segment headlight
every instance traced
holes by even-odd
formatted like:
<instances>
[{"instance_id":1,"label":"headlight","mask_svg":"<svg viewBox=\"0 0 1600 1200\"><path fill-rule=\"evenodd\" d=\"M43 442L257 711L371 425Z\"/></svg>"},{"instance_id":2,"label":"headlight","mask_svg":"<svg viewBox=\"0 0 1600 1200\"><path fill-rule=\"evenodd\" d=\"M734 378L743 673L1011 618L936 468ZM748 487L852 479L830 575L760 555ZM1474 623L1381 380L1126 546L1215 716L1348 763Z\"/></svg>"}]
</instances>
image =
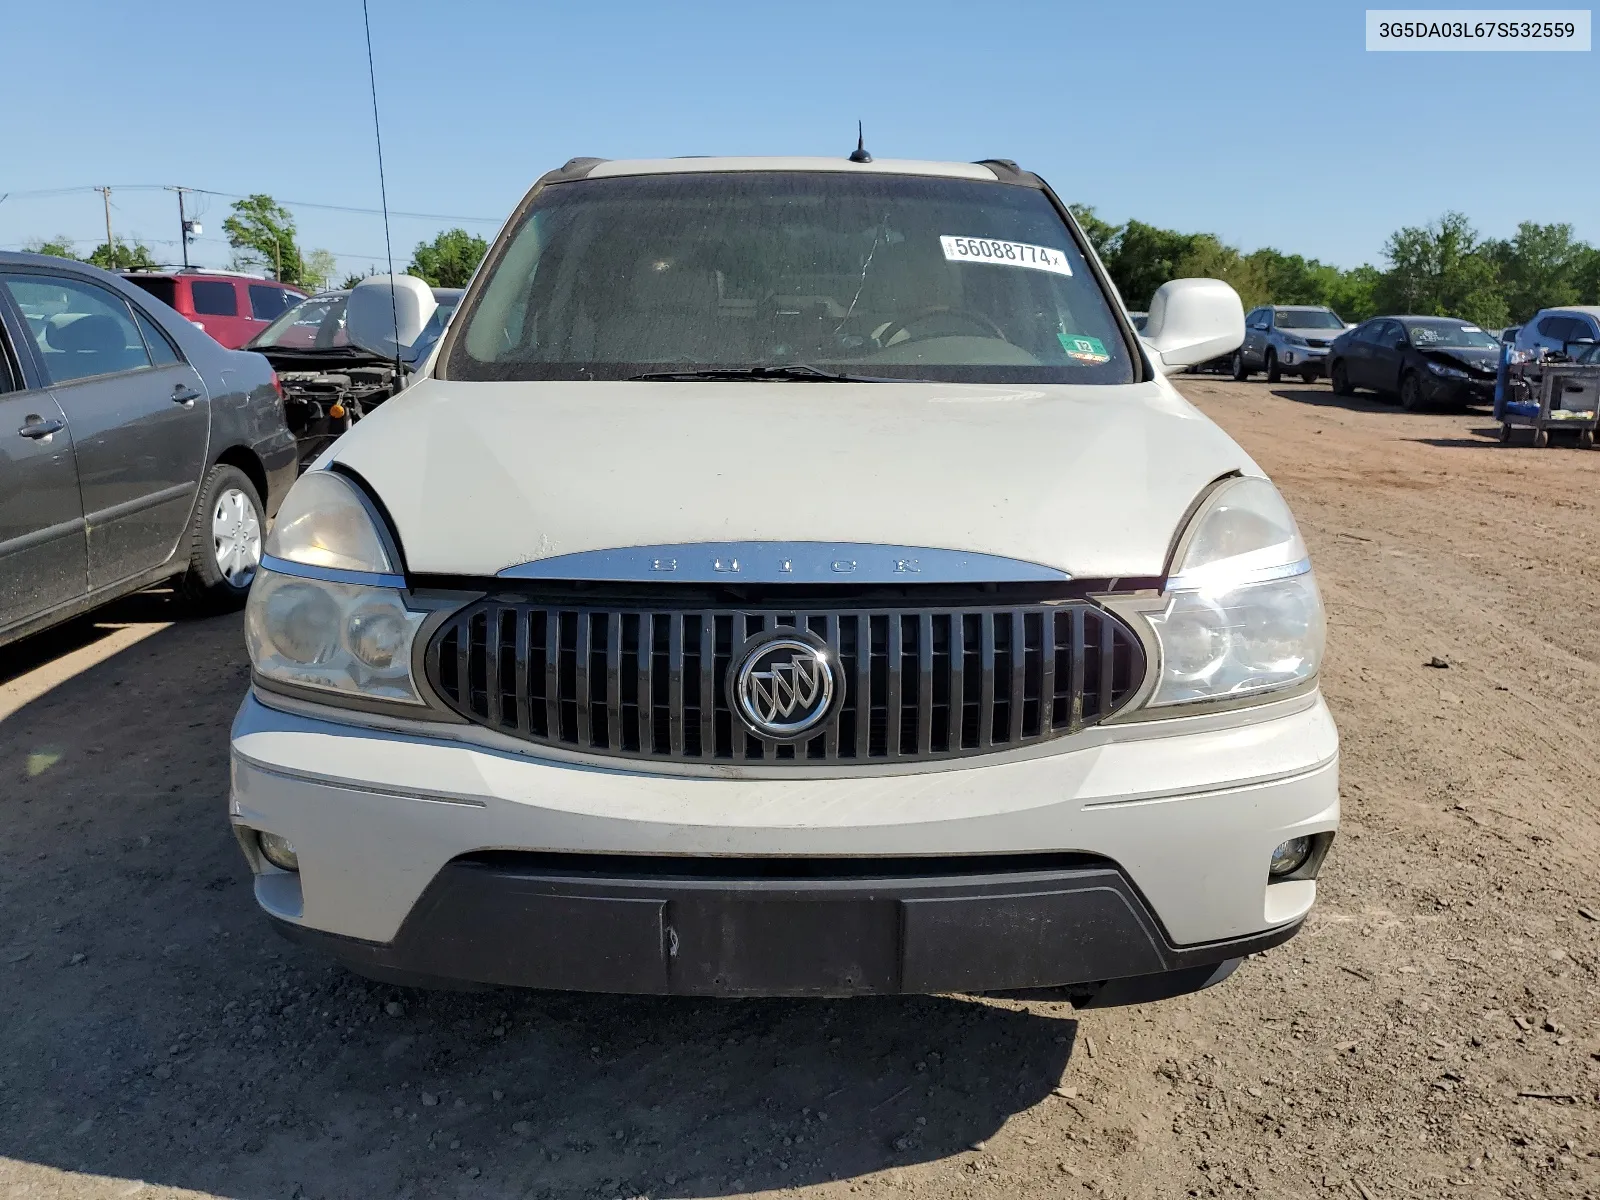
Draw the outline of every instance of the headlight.
<instances>
[{"instance_id":1,"label":"headlight","mask_svg":"<svg viewBox=\"0 0 1600 1200\"><path fill-rule=\"evenodd\" d=\"M1426 364L1428 370L1435 375L1456 378L1467 378L1467 371L1436 361L1430 361Z\"/></svg>"},{"instance_id":2,"label":"headlight","mask_svg":"<svg viewBox=\"0 0 1600 1200\"><path fill-rule=\"evenodd\" d=\"M347 696L411 704L422 704L410 672L413 642L426 614L407 609L403 577L395 573L396 555L356 486L330 472L318 471L300 478L285 501L271 535L245 611L246 640L254 669L263 678L288 685Z\"/></svg>"},{"instance_id":3,"label":"headlight","mask_svg":"<svg viewBox=\"0 0 1600 1200\"><path fill-rule=\"evenodd\" d=\"M1275 488L1264 479L1244 478L1225 482L1212 493L1183 538L1163 609L1146 614L1160 648L1160 677L1147 706L1155 707L1246 696L1299 684L1316 676L1325 642L1324 613L1305 547L1291 514Z\"/></svg>"},{"instance_id":4,"label":"headlight","mask_svg":"<svg viewBox=\"0 0 1600 1200\"><path fill-rule=\"evenodd\" d=\"M1291 333L1283 332L1280 336L1285 344L1297 346L1304 346L1308 344L1303 336Z\"/></svg>"},{"instance_id":5,"label":"headlight","mask_svg":"<svg viewBox=\"0 0 1600 1200\"><path fill-rule=\"evenodd\" d=\"M264 549L266 555L303 565L347 571L394 573L398 568L364 498L353 483L330 470L309 471L295 483L280 509Z\"/></svg>"}]
</instances>

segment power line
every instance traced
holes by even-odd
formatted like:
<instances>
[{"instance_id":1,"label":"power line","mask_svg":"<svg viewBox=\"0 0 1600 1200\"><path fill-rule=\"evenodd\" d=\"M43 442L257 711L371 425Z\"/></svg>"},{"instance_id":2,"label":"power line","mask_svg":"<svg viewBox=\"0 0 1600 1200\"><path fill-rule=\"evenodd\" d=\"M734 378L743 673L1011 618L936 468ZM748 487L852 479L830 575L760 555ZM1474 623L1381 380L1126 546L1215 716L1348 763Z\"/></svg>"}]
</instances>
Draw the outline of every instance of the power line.
<instances>
[{"instance_id":1,"label":"power line","mask_svg":"<svg viewBox=\"0 0 1600 1200\"><path fill-rule=\"evenodd\" d=\"M461 221L499 225L502 218L389 210L388 216L432 220ZM358 207L288 200L277 202L286 207L306 208L378 216L384 216L384 210ZM197 192L228 199L247 199L247 196L203 189L190 189Z\"/></svg>"},{"instance_id":2,"label":"power line","mask_svg":"<svg viewBox=\"0 0 1600 1200\"><path fill-rule=\"evenodd\" d=\"M499 225L502 219L479 216L389 210L388 216L416 219L458 221ZM353 206L293 200L274 201L287 208L304 208L376 216L384 216L384 210ZM94 186L81 186L29 191L14 191L0 195L0 201L16 198L41 198L101 190ZM112 185L116 191L150 191L173 190L173 185L138 184L134 185ZM249 199L246 195L201 188L184 188L190 192L232 200Z\"/></svg>"},{"instance_id":3,"label":"power line","mask_svg":"<svg viewBox=\"0 0 1600 1200\"><path fill-rule=\"evenodd\" d=\"M337 259L363 260L374 263L385 259L386 254L378 252L359 252L335 251L330 249L326 251ZM131 241L135 244L176 247L180 245L177 239L148 238L133 234ZM232 246L224 238L196 237L189 240L195 243L204 243L217 246ZM0 249L21 250L28 246L28 241L0 243ZM96 237L75 237L68 240L75 244L81 242L93 242ZM313 246L313 250L325 248ZM36 242L41 239L29 239Z\"/></svg>"}]
</instances>

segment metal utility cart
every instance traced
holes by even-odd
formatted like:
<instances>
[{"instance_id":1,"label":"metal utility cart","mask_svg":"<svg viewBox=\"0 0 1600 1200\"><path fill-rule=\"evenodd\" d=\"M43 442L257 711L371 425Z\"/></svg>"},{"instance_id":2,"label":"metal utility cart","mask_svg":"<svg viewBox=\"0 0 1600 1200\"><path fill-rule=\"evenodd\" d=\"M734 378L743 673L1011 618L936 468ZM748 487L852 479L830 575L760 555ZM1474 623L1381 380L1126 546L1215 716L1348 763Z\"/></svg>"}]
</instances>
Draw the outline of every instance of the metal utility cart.
<instances>
[{"instance_id":1,"label":"metal utility cart","mask_svg":"<svg viewBox=\"0 0 1600 1200\"><path fill-rule=\"evenodd\" d=\"M1532 361L1523 363L1507 363L1503 394L1496 398L1495 415L1501 424L1499 441L1508 444L1515 426L1534 429L1533 444L1537 447L1547 447L1551 430L1576 433L1579 447L1588 448L1594 446L1596 429L1600 424L1600 365Z\"/></svg>"}]
</instances>

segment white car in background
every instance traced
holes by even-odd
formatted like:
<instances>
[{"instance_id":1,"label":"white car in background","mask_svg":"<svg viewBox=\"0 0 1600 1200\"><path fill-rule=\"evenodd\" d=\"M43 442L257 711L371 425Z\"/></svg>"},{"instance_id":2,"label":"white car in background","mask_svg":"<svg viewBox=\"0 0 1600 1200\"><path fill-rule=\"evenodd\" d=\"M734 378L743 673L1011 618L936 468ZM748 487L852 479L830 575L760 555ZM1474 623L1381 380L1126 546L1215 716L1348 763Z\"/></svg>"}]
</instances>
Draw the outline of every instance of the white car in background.
<instances>
[{"instance_id":1,"label":"white car in background","mask_svg":"<svg viewBox=\"0 0 1600 1200\"><path fill-rule=\"evenodd\" d=\"M1516 349L1524 351L1540 349L1548 353L1565 353L1570 343L1600 342L1600 306L1571 306L1541 310L1517 330L1514 345Z\"/></svg>"},{"instance_id":2,"label":"white car in background","mask_svg":"<svg viewBox=\"0 0 1600 1200\"><path fill-rule=\"evenodd\" d=\"M280 930L380 979L742 997L1050 988L1084 1006L1159 999L1205 987L1300 929L1338 821L1337 732L1317 686L1325 623L1306 548L1284 501L1248 454L1173 389L1165 375L1232 351L1244 334L1239 297L1217 280L1179 280L1158 290L1140 339L1066 209L1042 181L1008 162L864 161L839 159L576 160L540 179L512 215L417 382L345 434L295 486L273 531L246 617L254 680L233 727L231 816L263 909ZM422 328L433 301L419 280L363 282L349 298L350 338L384 353Z\"/></svg>"}]
</instances>

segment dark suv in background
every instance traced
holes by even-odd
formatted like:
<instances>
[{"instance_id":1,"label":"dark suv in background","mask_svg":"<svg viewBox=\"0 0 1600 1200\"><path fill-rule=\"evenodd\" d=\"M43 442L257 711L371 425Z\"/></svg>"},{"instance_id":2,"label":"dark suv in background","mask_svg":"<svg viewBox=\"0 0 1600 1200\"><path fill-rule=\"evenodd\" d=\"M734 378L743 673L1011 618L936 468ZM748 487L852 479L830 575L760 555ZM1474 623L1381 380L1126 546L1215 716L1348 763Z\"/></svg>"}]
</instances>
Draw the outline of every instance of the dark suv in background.
<instances>
[{"instance_id":1,"label":"dark suv in background","mask_svg":"<svg viewBox=\"0 0 1600 1200\"><path fill-rule=\"evenodd\" d=\"M228 349L239 349L306 296L302 290L277 281L230 273L187 269L175 272L123 272L124 279L161 300Z\"/></svg>"}]
</instances>

